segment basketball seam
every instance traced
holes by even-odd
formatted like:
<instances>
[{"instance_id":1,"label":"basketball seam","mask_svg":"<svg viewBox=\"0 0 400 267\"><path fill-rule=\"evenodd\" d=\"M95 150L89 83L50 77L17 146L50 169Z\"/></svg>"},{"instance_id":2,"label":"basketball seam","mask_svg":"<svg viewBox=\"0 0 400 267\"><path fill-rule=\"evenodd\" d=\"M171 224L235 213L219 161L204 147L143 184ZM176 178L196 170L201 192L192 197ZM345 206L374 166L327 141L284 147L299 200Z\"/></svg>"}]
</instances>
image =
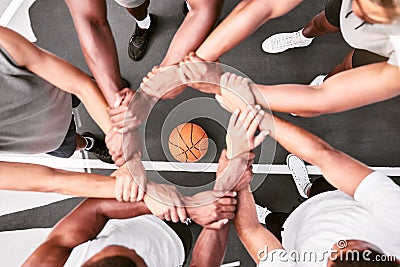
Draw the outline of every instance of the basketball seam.
<instances>
[{"instance_id":1,"label":"basketball seam","mask_svg":"<svg viewBox=\"0 0 400 267\"><path fill-rule=\"evenodd\" d=\"M187 149L186 152L188 151L197 159L199 158L189 149L191 149L186 143L181 134L178 130L179 129L176 129L180 138L183 142L185 145ZM185 152L186 156L187 156L187 155Z\"/></svg>"}]
</instances>

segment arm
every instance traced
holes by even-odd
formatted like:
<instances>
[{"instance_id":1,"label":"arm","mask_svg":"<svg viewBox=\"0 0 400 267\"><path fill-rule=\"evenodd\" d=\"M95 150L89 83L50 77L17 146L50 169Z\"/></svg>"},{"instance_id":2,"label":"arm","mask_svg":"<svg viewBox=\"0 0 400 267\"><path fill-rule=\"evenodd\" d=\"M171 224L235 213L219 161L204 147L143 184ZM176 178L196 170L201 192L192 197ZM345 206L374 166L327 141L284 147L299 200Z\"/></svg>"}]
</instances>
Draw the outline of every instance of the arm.
<instances>
[{"instance_id":1,"label":"arm","mask_svg":"<svg viewBox=\"0 0 400 267\"><path fill-rule=\"evenodd\" d=\"M267 245L269 251L277 249L283 249L282 245L276 237L259 223L257 217L254 200L253 196L248 187L238 192L238 202L236 215L234 221L235 228L238 235L241 241L255 262L258 264L260 260L260 256L264 256L265 255L260 255L259 251L264 250Z\"/></svg>"},{"instance_id":2,"label":"arm","mask_svg":"<svg viewBox=\"0 0 400 267\"><path fill-rule=\"evenodd\" d=\"M0 188L7 190L29 191L52 192L69 195L86 197L107 198L114 198L114 193L115 179L110 177L101 175L75 172L66 171L33 164L22 163L0 162Z\"/></svg>"},{"instance_id":3,"label":"arm","mask_svg":"<svg viewBox=\"0 0 400 267\"><path fill-rule=\"evenodd\" d=\"M85 59L103 94L106 99L109 106L113 106L115 94L122 86L117 52L113 36L107 20L106 1L74 0L65 0L70 10L78 35Z\"/></svg>"},{"instance_id":4,"label":"arm","mask_svg":"<svg viewBox=\"0 0 400 267\"><path fill-rule=\"evenodd\" d=\"M281 1L259 0L244 0L238 4L234 10L230 14L209 36L198 49L196 53L199 57L207 61L215 61L222 55L236 46L242 41L252 34L258 28L269 20L283 15L290 11L301 2L301 0ZM235 34L232 34L232 29L235 29Z\"/></svg>"},{"instance_id":5,"label":"arm","mask_svg":"<svg viewBox=\"0 0 400 267\"><path fill-rule=\"evenodd\" d=\"M272 137L289 152L295 154L306 161L318 167L322 172L326 180L335 187L349 195L354 196L355 191L362 180L373 171L369 167L344 153L336 150L320 138L297 126L272 115L266 114L261 124L261 129L271 129L271 138ZM275 127L275 131L272 130Z\"/></svg>"},{"instance_id":6,"label":"arm","mask_svg":"<svg viewBox=\"0 0 400 267\"><path fill-rule=\"evenodd\" d=\"M77 95L83 103L91 116L106 134L111 128L111 122L107 113L107 105L101 93L95 83L83 72L69 63L58 57L46 51L39 48L14 31L0 26L0 44L10 55L15 61L19 65L26 68L54 85L64 91Z\"/></svg>"},{"instance_id":7,"label":"arm","mask_svg":"<svg viewBox=\"0 0 400 267\"><path fill-rule=\"evenodd\" d=\"M222 0L210 0L206 1L202 0L190 0L189 2L191 7L190 11L176 33L170 45L166 55L160 65L162 67L176 64L184 58L188 53L197 49L207 36L215 23L222 9L224 1Z\"/></svg>"},{"instance_id":8,"label":"arm","mask_svg":"<svg viewBox=\"0 0 400 267\"><path fill-rule=\"evenodd\" d=\"M321 86L316 88L308 85L292 84L286 84L270 86L262 85L253 88L253 92L256 98L256 102L264 107L270 107L273 111L292 113L306 117L324 114L340 112L385 100L400 95L400 77L398 68L387 63L375 63L336 74L325 81Z\"/></svg>"},{"instance_id":9,"label":"arm","mask_svg":"<svg viewBox=\"0 0 400 267\"><path fill-rule=\"evenodd\" d=\"M47 238L33 253L22 266L61 266L65 263L74 247L96 237L101 231L109 219L121 219L130 218L151 213L143 202L127 203L121 203L115 200L97 199L87 199L57 224Z\"/></svg>"},{"instance_id":10,"label":"arm","mask_svg":"<svg viewBox=\"0 0 400 267\"><path fill-rule=\"evenodd\" d=\"M227 243L229 231L229 225L224 225L222 229L218 230L203 228L203 229L198 238L192 253L192 258L190 266L194 266L199 267L203 266L206 267L219 267L223 260L225 254Z\"/></svg>"}]
</instances>

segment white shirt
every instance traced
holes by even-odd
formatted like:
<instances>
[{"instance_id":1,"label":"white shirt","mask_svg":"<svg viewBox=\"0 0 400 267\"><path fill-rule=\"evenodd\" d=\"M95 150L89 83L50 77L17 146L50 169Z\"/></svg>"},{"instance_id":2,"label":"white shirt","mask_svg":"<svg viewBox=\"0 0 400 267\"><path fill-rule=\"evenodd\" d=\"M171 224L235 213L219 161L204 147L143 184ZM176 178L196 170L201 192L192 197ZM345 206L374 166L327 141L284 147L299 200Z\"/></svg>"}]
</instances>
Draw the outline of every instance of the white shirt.
<instances>
[{"instance_id":1,"label":"white shirt","mask_svg":"<svg viewBox=\"0 0 400 267\"><path fill-rule=\"evenodd\" d=\"M337 241L352 239L366 241L375 245L382 250L385 255L395 256L400 260L400 187L393 182L390 178L378 172L373 172L364 179L358 187L353 198L339 190L322 193L309 199L300 205L286 220L282 234L282 244L287 253L286 258L279 260L279 253L284 253L284 250L269 251L267 260L260 262L259 267L268 266L326 266L330 250ZM293 263L291 259L297 259L299 254L303 259ZM271 255L275 253L275 260L271 263ZM304 260L305 255L307 260L312 256L312 261Z\"/></svg>"},{"instance_id":2,"label":"white shirt","mask_svg":"<svg viewBox=\"0 0 400 267\"><path fill-rule=\"evenodd\" d=\"M343 37L348 44L354 48L367 50L376 54L389 58L388 63L396 66L400 66L400 21L393 24L365 24L357 29L356 28L361 25L364 21L352 13L346 17L347 14L352 11L352 0L343 0L340 13L340 26Z\"/></svg>"},{"instance_id":3,"label":"white shirt","mask_svg":"<svg viewBox=\"0 0 400 267\"><path fill-rule=\"evenodd\" d=\"M74 248L72 252L64 266L76 267L81 265L104 248L110 245L118 245L126 247L130 249L134 249L139 256L142 257L148 267L181 267L185 259L185 255L183 245L180 239L172 229L162 221L153 215L144 215L133 218L120 220L115 219L108 221L106 225L98 236L94 240L88 241Z\"/></svg>"}]
</instances>

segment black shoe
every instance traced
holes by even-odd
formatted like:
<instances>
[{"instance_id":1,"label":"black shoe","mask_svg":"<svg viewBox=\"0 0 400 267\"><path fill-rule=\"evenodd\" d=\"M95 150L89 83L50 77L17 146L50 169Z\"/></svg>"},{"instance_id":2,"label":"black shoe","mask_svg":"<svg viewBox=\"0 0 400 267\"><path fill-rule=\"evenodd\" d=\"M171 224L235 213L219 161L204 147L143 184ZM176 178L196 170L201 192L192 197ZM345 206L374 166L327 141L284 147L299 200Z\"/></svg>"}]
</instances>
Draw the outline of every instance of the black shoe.
<instances>
[{"instance_id":1,"label":"black shoe","mask_svg":"<svg viewBox=\"0 0 400 267\"><path fill-rule=\"evenodd\" d=\"M104 142L97 138L91 133L87 132L83 132L85 133L82 133L82 137L86 139L86 140L89 139L89 142L93 142L92 148L88 149L85 148L86 152L87 151L92 153L100 160L107 163L114 164L114 162L112 159L111 155L110 155L106 146Z\"/></svg>"},{"instance_id":2,"label":"black shoe","mask_svg":"<svg viewBox=\"0 0 400 267\"><path fill-rule=\"evenodd\" d=\"M129 81L128 81L122 77L121 76L122 83L122 87L118 89L122 89L127 87L130 88L130 84ZM95 78L92 76L89 77L93 80L92 81L96 82Z\"/></svg>"},{"instance_id":3,"label":"black shoe","mask_svg":"<svg viewBox=\"0 0 400 267\"><path fill-rule=\"evenodd\" d=\"M142 59L146 51L151 32L152 32L156 25L157 17L153 14L149 14L151 22L150 25L151 26L147 29L142 29L136 24L136 28L129 41L128 50L128 54L131 59L135 61L138 61Z\"/></svg>"},{"instance_id":4,"label":"black shoe","mask_svg":"<svg viewBox=\"0 0 400 267\"><path fill-rule=\"evenodd\" d=\"M184 15L186 16L189 12L188 5L187 7L187 3L188 2L184 1L181 6L181 9Z\"/></svg>"}]
</instances>

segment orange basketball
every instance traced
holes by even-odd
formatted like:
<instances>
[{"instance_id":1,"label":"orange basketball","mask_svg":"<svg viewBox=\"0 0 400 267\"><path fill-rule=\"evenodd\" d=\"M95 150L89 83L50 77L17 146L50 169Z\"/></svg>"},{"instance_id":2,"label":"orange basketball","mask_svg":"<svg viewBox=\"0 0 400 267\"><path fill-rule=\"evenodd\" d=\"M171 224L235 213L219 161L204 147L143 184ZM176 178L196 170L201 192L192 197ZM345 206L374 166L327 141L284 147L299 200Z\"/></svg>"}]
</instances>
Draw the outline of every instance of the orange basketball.
<instances>
[{"instance_id":1,"label":"orange basketball","mask_svg":"<svg viewBox=\"0 0 400 267\"><path fill-rule=\"evenodd\" d=\"M199 126L195 124L191 123L184 123L174 128L169 137L169 148L171 153L175 159L181 162L195 162L199 160L206 154L208 147L208 139L206 132Z\"/></svg>"}]
</instances>

